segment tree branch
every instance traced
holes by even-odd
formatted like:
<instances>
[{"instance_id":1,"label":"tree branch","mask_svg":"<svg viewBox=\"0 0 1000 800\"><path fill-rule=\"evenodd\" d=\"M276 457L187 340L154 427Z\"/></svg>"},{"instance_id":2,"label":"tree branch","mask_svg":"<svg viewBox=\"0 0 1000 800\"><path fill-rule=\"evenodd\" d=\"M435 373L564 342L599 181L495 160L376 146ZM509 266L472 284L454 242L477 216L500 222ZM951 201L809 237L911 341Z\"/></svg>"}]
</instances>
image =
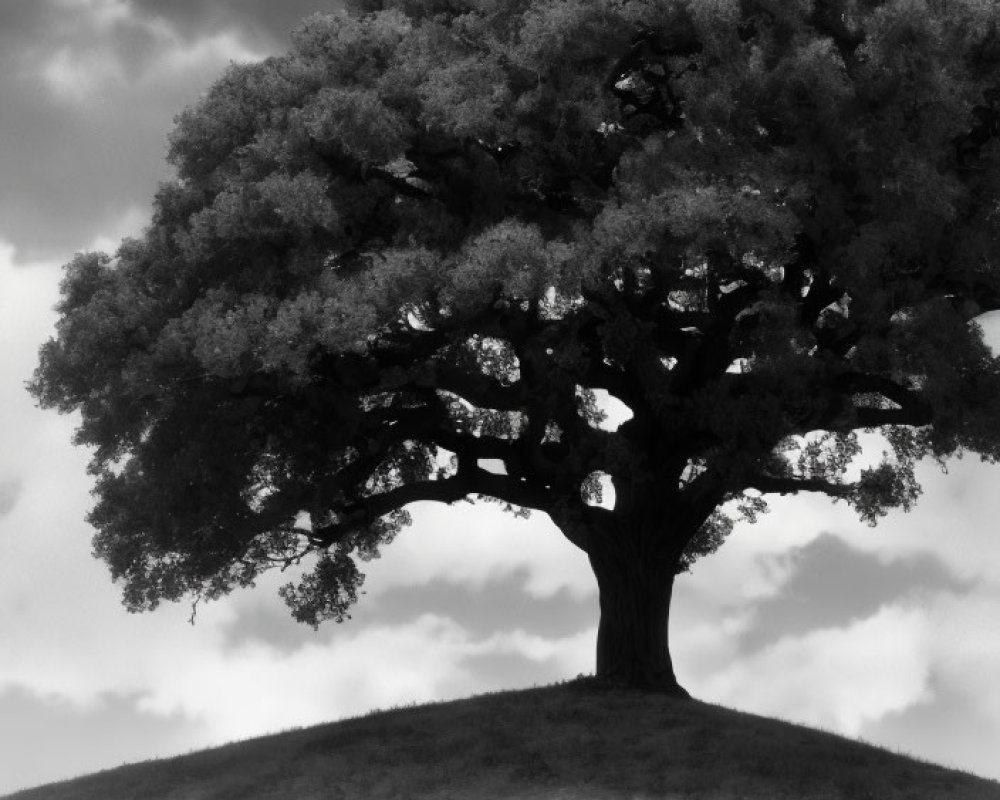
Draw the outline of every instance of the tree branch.
<instances>
[{"instance_id":1,"label":"tree branch","mask_svg":"<svg viewBox=\"0 0 1000 800\"><path fill-rule=\"evenodd\" d=\"M313 541L320 547L330 547L351 533L373 522L384 515L418 501L442 502L450 504L472 495L487 495L515 505L546 511L553 501L548 492L528 483L491 473L476 466L461 463L458 475L444 479L418 481L363 498L354 509L334 523L315 527L312 534Z\"/></svg>"},{"instance_id":2,"label":"tree branch","mask_svg":"<svg viewBox=\"0 0 1000 800\"><path fill-rule=\"evenodd\" d=\"M849 496L854 490L854 484L840 484L820 479L808 478L779 477L762 474L758 474L750 477L746 484L746 488L754 488L764 493L781 494L794 494L802 491L811 492L818 492L841 498Z\"/></svg>"}]
</instances>

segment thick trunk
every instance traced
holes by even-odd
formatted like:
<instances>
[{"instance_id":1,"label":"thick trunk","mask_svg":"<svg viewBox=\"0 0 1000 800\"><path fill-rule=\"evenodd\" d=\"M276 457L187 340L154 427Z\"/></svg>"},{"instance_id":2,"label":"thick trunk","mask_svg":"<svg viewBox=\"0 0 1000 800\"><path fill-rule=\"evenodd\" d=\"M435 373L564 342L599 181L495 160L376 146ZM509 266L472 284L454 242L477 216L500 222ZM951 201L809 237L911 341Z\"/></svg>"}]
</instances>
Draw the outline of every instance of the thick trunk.
<instances>
[{"instance_id":1,"label":"thick trunk","mask_svg":"<svg viewBox=\"0 0 1000 800\"><path fill-rule=\"evenodd\" d=\"M600 684L663 692L684 697L690 696L678 683L674 673L668 639L669 612L676 565L673 559L645 559L641 549L629 552L630 548L623 547L612 555L588 554L598 582L601 612L597 641L596 679Z\"/></svg>"}]
</instances>

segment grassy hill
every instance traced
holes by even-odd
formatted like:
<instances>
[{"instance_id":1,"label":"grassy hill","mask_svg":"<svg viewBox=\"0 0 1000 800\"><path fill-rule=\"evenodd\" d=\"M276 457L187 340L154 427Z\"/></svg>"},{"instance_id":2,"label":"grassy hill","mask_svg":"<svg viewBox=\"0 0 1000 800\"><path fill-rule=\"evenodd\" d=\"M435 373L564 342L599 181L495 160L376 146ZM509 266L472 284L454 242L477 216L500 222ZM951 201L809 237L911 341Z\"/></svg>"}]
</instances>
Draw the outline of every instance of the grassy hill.
<instances>
[{"instance_id":1,"label":"grassy hill","mask_svg":"<svg viewBox=\"0 0 1000 800\"><path fill-rule=\"evenodd\" d=\"M738 800L807 800L1000 799L1000 783L925 763L827 733L704 703L624 691L598 690L591 681L579 680L547 687L487 694L462 700L376 712L366 716L265 737L174 758L136 764L9 795L5 800L325 800L488 798L492 800Z\"/></svg>"}]
</instances>

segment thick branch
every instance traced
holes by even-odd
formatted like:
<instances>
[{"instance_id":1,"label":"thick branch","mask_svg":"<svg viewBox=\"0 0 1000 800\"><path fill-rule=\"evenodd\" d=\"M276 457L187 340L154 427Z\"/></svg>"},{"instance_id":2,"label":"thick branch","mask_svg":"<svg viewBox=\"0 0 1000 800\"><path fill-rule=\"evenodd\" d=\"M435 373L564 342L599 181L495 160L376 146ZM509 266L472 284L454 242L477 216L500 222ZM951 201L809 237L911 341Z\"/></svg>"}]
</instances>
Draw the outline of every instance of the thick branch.
<instances>
[{"instance_id":1,"label":"thick branch","mask_svg":"<svg viewBox=\"0 0 1000 800\"><path fill-rule=\"evenodd\" d=\"M854 484L840 484L818 478L803 478L781 477L759 474L751 477L747 482L746 488L754 488L764 493L783 494L795 494L799 492L818 492L841 498L849 496L854 490Z\"/></svg>"},{"instance_id":2,"label":"thick branch","mask_svg":"<svg viewBox=\"0 0 1000 800\"><path fill-rule=\"evenodd\" d=\"M486 495L516 505L545 511L552 502L547 492L525 482L494 474L475 466L461 465L458 474L450 478L412 482L387 491L362 498L357 507L333 524L315 527L311 536L318 546L330 547L352 532L370 524L380 517L418 501L453 503L472 495Z\"/></svg>"}]
</instances>

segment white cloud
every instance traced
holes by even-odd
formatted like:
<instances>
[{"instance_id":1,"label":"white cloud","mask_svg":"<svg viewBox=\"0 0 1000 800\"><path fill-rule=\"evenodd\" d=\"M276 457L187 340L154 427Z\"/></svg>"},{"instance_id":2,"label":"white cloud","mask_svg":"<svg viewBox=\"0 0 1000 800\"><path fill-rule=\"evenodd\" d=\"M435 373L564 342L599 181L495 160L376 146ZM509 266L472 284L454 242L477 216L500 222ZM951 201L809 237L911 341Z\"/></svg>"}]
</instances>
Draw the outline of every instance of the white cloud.
<instances>
[{"instance_id":1,"label":"white cloud","mask_svg":"<svg viewBox=\"0 0 1000 800\"><path fill-rule=\"evenodd\" d=\"M546 515L536 512L528 519L517 518L491 503L468 504L463 502L450 506L433 503L416 503L411 508L414 524L383 550L381 558L368 564L365 588L371 595L395 587L424 585L436 580L445 580L481 591L488 583L522 571L527 572L526 591L534 597L550 597L563 588L579 599L590 596L596 589L596 583L586 555L566 540Z\"/></svg>"},{"instance_id":2,"label":"white cloud","mask_svg":"<svg viewBox=\"0 0 1000 800\"><path fill-rule=\"evenodd\" d=\"M463 631L449 620L428 616L408 625L388 627L373 626L356 631L340 628L324 644L309 644L287 655L260 643L252 643L231 652L185 649L173 659L145 666L155 673L149 676L140 708L164 715L178 713L204 722L208 737L215 740L237 738L293 726L317 723L334 717L362 713L374 705L431 700L450 687L460 693L469 687L468 675L462 670L457 658L467 646Z\"/></svg>"},{"instance_id":3,"label":"white cloud","mask_svg":"<svg viewBox=\"0 0 1000 800\"><path fill-rule=\"evenodd\" d=\"M107 230L93 239L84 249L88 251L99 251L111 254L115 252L124 238L141 236L143 230L149 223L149 215L147 211L141 208L134 206L125 210L120 216L116 223L107 226Z\"/></svg>"},{"instance_id":4,"label":"white cloud","mask_svg":"<svg viewBox=\"0 0 1000 800\"><path fill-rule=\"evenodd\" d=\"M114 85L124 84L126 77L124 67L111 51L96 48L80 49L66 46L60 48L45 62L41 65L41 76L56 97L62 100L83 103L88 101L93 95L107 91Z\"/></svg>"},{"instance_id":5,"label":"white cloud","mask_svg":"<svg viewBox=\"0 0 1000 800\"><path fill-rule=\"evenodd\" d=\"M9 682L11 665L44 650L44 654L34 665L41 687L47 670L66 660L48 648L73 640L76 624L87 620L74 618L86 604L73 602L78 597L85 597L91 587L86 582L90 564L86 527L82 522L89 484L85 471L86 453L69 445L73 420L40 411L23 387L36 364L38 347L51 332L60 270L53 264L15 265L13 248L0 244L0 318L4 327L0 342L0 403L0 479L16 480L21 488L17 503L9 514L0 519L0 539L5 555L0 561L0 628L3 632L4 648L0 649L0 690ZM61 637L37 636L40 631L52 632L66 624Z\"/></svg>"},{"instance_id":6,"label":"white cloud","mask_svg":"<svg viewBox=\"0 0 1000 800\"><path fill-rule=\"evenodd\" d=\"M560 674L572 676L582 672L592 672L597 630L597 625L569 636L553 639L531 634L519 628L510 631L498 632L487 639L470 647L469 654L480 656L496 654L517 655L529 660L541 663L548 662L555 666Z\"/></svg>"},{"instance_id":7,"label":"white cloud","mask_svg":"<svg viewBox=\"0 0 1000 800\"><path fill-rule=\"evenodd\" d=\"M44 423L23 385L30 379L36 363L38 347L51 332L55 318L53 307L57 298L57 285L61 273L56 263L16 265L14 248L0 240L0 377L0 408L4 408L0 420L0 480L9 480L20 476L33 464L37 464L39 445L51 443L51 437L65 431L67 426L51 419ZM37 441L36 435L44 436L44 442Z\"/></svg>"},{"instance_id":8,"label":"white cloud","mask_svg":"<svg viewBox=\"0 0 1000 800\"><path fill-rule=\"evenodd\" d=\"M156 663L157 672L139 706L144 710L164 715L179 713L204 721L208 738L215 741L249 736L289 727L313 724L337 717L361 714L374 707L465 697L478 689L474 673L465 663L468 658L511 653L560 669L575 667L588 648L591 632L552 642L517 630L477 641L451 619L428 614L402 625L372 625L362 629L337 628L325 642L307 645L289 654L256 642L227 653L206 651Z\"/></svg>"},{"instance_id":9,"label":"white cloud","mask_svg":"<svg viewBox=\"0 0 1000 800\"><path fill-rule=\"evenodd\" d=\"M595 629L552 641L515 628L478 640L450 618L428 614L398 625L330 626L314 641L288 653L255 640L232 650L223 645L222 628L233 617L225 602L207 608L195 629L183 624L181 609L175 607L137 621L91 601L84 613L50 621L50 646L37 641L14 641L0 657L0 687L15 687L34 695L69 702L81 710L96 709L106 695L137 696L140 711L166 717L179 715L202 724L201 745L257 735L294 726L304 726L396 704L458 698L482 690L469 659L498 655L522 657L538 664L540 674L562 677L590 670ZM97 615L100 624L86 624Z\"/></svg>"},{"instance_id":10,"label":"white cloud","mask_svg":"<svg viewBox=\"0 0 1000 800\"><path fill-rule=\"evenodd\" d=\"M173 36L170 37L170 47L165 49L161 58L151 69L165 69L171 72L179 73L202 69L206 65L226 66L230 61L239 63L259 61L265 57L265 53L255 50L245 43L235 31L226 31L188 43Z\"/></svg>"},{"instance_id":11,"label":"white cloud","mask_svg":"<svg viewBox=\"0 0 1000 800\"><path fill-rule=\"evenodd\" d=\"M831 526L853 546L872 553L884 561L901 556L927 553L939 559L961 580L1000 584L1000 542L990 521L1000 518L1000 495L994 490L1000 475L1000 466L981 463L977 455L951 461L946 475L933 463L922 464L918 469L918 478L925 490L912 513L891 513L873 529L857 523Z\"/></svg>"}]
</instances>

